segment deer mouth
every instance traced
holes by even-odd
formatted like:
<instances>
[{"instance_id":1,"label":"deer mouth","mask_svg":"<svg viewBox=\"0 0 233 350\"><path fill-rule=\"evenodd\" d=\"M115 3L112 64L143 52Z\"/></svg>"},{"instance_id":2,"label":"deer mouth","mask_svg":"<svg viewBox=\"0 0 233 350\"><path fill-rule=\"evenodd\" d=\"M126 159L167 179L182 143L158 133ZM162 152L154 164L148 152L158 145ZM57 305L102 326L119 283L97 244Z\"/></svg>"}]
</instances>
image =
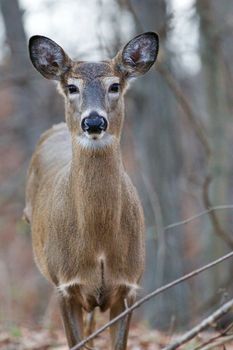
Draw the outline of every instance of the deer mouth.
<instances>
[{"instance_id":1,"label":"deer mouth","mask_svg":"<svg viewBox=\"0 0 233 350\"><path fill-rule=\"evenodd\" d=\"M103 149L110 146L114 143L115 137L112 135L108 133L103 132L100 134L90 134L86 132L85 131L82 135L78 136L77 142L85 149Z\"/></svg>"},{"instance_id":2,"label":"deer mouth","mask_svg":"<svg viewBox=\"0 0 233 350\"><path fill-rule=\"evenodd\" d=\"M103 135L104 137L105 132L103 131L96 133L90 133L86 131L84 133L85 135L88 139L96 141L102 139Z\"/></svg>"}]
</instances>

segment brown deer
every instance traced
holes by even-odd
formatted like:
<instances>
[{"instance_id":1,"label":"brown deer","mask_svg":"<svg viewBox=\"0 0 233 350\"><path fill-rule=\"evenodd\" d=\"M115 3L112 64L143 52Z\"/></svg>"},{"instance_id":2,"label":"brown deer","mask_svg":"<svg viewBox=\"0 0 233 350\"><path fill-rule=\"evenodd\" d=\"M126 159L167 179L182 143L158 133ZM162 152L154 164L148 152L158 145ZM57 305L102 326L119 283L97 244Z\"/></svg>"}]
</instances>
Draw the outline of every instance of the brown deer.
<instances>
[{"instance_id":1,"label":"brown deer","mask_svg":"<svg viewBox=\"0 0 233 350\"><path fill-rule=\"evenodd\" d=\"M31 223L33 248L36 263L40 271L57 289L65 331L69 347L73 347L84 337L83 311L90 313L98 306L102 312L110 308L110 319L115 317L134 302L138 284L144 268L144 218L137 192L123 167L120 146L120 140L124 118L124 95L130 79L146 73L156 60L158 49L158 35L152 32L147 32L134 38L112 59L94 63L72 60L59 45L50 39L43 36L33 36L29 43L30 58L34 66L45 78L59 81L59 89L65 98L66 122L54 126L42 135L32 158L27 179L25 218ZM122 350L126 349L130 315L110 328L112 349ZM92 331L89 325L88 334Z\"/></svg>"}]
</instances>

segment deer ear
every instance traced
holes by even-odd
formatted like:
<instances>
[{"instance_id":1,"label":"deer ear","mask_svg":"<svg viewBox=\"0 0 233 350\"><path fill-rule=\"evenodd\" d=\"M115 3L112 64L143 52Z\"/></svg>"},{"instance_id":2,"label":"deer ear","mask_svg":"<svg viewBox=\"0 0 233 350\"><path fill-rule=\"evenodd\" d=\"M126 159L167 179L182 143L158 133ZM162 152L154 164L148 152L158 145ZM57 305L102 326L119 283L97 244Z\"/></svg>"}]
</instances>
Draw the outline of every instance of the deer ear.
<instances>
[{"instance_id":1,"label":"deer ear","mask_svg":"<svg viewBox=\"0 0 233 350\"><path fill-rule=\"evenodd\" d=\"M29 41L29 52L30 58L34 66L45 78L49 79L60 80L62 74L63 74L69 70L71 66L71 60L61 47L52 40L46 37L37 35L31 37Z\"/></svg>"},{"instance_id":2,"label":"deer ear","mask_svg":"<svg viewBox=\"0 0 233 350\"><path fill-rule=\"evenodd\" d=\"M153 32L148 32L137 36L128 43L122 50L120 59L121 61L120 65L120 69L126 76L131 77L136 77L145 74L151 67L155 61L157 57L159 46L159 39L157 34Z\"/></svg>"}]
</instances>

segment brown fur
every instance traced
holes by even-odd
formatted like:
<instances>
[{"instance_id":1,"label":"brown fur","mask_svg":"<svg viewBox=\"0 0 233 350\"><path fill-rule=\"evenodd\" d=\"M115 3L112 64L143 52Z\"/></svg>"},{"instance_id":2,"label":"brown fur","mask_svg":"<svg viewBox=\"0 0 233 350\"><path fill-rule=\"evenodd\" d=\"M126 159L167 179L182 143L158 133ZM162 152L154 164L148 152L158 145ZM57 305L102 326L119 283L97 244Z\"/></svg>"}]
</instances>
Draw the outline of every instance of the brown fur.
<instances>
[{"instance_id":1,"label":"brown fur","mask_svg":"<svg viewBox=\"0 0 233 350\"><path fill-rule=\"evenodd\" d=\"M56 125L42 135L31 161L27 182L25 215L31 224L33 249L36 263L42 274L59 289L61 310L69 346L73 346L81 339L83 330L82 319L82 309L91 312L98 305L103 312L110 307L110 317L113 318L123 310L125 299L130 305L134 300L138 282L144 269L144 218L137 192L123 167L120 148L120 139L124 115L124 94L126 87L127 65L123 70L122 51L112 60L97 63L73 62L56 43L45 37L35 36L30 41L30 56L35 67L47 78L60 80L60 88L66 100L66 122ZM105 114L108 121L107 135L111 138L111 142L101 147L86 147L77 140L85 134L80 126L82 117L89 108L97 108ZM128 74L140 74L143 65L144 71L151 66L152 54L148 49L149 63L137 47L149 44L156 34L147 33L140 36L136 46L129 45L130 52L125 53L126 59L137 49L137 55L142 56L138 66L131 66ZM111 328L112 348L125 350L130 316ZM79 96L70 96L67 87L70 79L80 85ZM119 96L109 94L109 85L114 79L118 79L120 86ZM79 316L75 326L75 312ZM84 136L84 142L90 142Z\"/></svg>"},{"instance_id":2,"label":"brown fur","mask_svg":"<svg viewBox=\"0 0 233 350\"><path fill-rule=\"evenodd\" d=\"M106 291L105 303L110 307L118 295L117 290L130 284L136 285L143 271L144 259L143 215L136 192L122 165L120 150L118 141L112 146L98 152L82 149L73 139L73 144L66 124L59 124L48 131L43 135L31 162L28 179L26 212L31 222L33 246L36 262L43 275L57 286L61 283L65 283L76 278L80 279L80 302L87 311L91 311L93 307L98 305L99 290ZM101 271L101 256L103 256L103 277ZM87 303L88 296L93 302Z\"/></svg>"}]
</instances>

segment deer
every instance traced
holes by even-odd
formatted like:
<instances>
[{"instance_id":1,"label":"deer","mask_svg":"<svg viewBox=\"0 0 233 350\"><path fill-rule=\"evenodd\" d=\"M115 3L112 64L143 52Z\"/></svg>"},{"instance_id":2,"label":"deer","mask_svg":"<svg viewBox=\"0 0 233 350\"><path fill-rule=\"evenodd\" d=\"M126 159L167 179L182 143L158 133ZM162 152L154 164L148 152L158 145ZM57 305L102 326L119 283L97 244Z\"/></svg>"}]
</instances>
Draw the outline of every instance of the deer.
<instances>
[{"instance_id":1,"label":"deer","mask_svg":"<svg viewBox=\"0 0 233 350\"><path fill-rule=\"evenodd\" d=\"M24 214L31 227L34 258L37 266L41 273L54 287L56 291L68 345L71 349L93 330L93 322L85 323L85 318L93 321L93 314L96 307L102 312L109 310L111 320L134 303L145 263L145 229L143 209L137 191L126 172L123 163L120 142L125 114L124 109L124 96L130 81L146 73L156 61L159 45L158 35L153 32L146 32L135 37L117 53L114 58L96 62L74 60L54 41L44 36L34 34L29 41L29 54L32 64L43 77L57 82L59 91L65 98L65 122L57 124L42 134L31 159L28 171L26 187L26 202ZM126 350L131 313L110 327L110 348L116 350Z\"/></svg>"}]
</instances>

